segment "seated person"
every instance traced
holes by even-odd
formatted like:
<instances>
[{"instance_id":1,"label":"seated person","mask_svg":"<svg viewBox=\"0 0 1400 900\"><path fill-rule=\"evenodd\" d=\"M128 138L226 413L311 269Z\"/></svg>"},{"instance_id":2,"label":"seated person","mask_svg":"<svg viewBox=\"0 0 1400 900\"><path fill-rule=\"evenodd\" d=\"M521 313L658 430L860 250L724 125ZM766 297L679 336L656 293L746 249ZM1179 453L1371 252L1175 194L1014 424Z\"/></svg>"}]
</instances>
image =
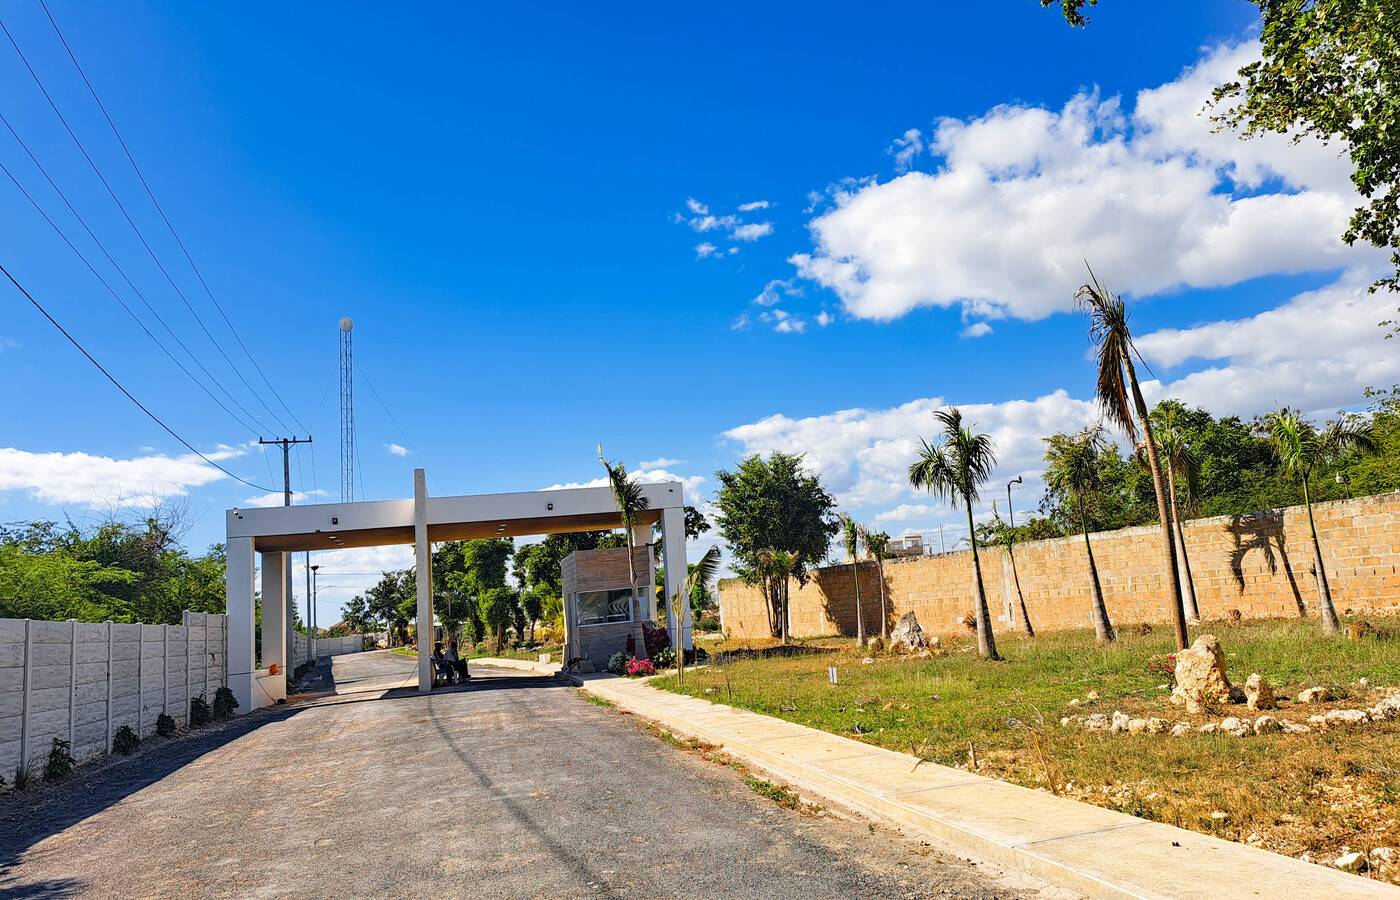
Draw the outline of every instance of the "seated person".
<instances>
[{"instance_id":1,"label":"seated person","mask_svg":"<svg viewBox=\"0 0 1400 900\"><path fill-rule=\"evenodd\" d=\"M459 658L456 649L455 644L449 644L444 655L444 660L455 672L458 679L462 681L469 680L470 676L466 660Z\"/></svg>"},{"instance_id":2,"label":"seated person","mask_svg":"<svg viewBox=\"0 0 1400 900\"><path fill-rule=\"evenodd\" d=\"M455 675L455 668L446 660L441 642L435 642L431 659L433 664L435 680L441 680L446 683L451 683Z\"/></svg>"}]
</instances>

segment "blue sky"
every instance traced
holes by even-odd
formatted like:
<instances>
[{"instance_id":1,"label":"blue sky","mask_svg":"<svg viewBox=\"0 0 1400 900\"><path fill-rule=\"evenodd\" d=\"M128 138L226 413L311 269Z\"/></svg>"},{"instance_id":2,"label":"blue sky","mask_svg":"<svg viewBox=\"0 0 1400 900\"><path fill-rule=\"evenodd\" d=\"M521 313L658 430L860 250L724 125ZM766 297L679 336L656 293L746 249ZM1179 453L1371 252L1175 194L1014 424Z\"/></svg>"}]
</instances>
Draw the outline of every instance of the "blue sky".
<instances>
[{"instance_id":1,"label":"blue sky","mask_svg":"<svg viewBox=\"0 0 1400 900\"><path fill-rule=\"evenodd\" d=\"M1087 256L1102 279L1137 303L1132 320L1162 395L1245 415L1287 402L1321 412L1362 403L1361 388L1400 380L1376 323L1390 301L1363 293L1383 260L1337 241L1354 198L1335 149L1213 136L1199 112L1211 86L1250 58L1254 7L1243 2L1106 3L1082 32L1032 3L767 6L718 3L701 8L423 5L391 13L363 3L244 6L48 3L54 17L213 293L281 399L249 364L147 197L36 0L13 0L0 18L214 341L207 338L83 158L8 40L0 40L0 110L148 302L246 412L225 413L160 352L9 180L0 175L0 261L127 387L191 444L258 486L280 486L279 462L248 442L310 430L317 441L294 458L293 483L311 499L337 499L337 321L355 319L359 499L406 496L421 456L439 494L526 490L596 479L596 444L653 478L676 476L703 502L719 469L747 452L804 451L850 513L896 533L955 529L960 516L907 490L900 476L939 404L958 403L1003 446L998 479L1027 475L1018 508L1038 502L1039 436L1093 421L1085 324L1069 307ZM263 494L203 465L125 400L12 289L0 304L0 520L92 518L160 494L188 505L195 549L222 539L222 511ZM0 128L0 160L178 358L207 383L88 238L12 135ZM326 554L322 618L407 553L389 549Z\"/></svg>"}]
</instances>

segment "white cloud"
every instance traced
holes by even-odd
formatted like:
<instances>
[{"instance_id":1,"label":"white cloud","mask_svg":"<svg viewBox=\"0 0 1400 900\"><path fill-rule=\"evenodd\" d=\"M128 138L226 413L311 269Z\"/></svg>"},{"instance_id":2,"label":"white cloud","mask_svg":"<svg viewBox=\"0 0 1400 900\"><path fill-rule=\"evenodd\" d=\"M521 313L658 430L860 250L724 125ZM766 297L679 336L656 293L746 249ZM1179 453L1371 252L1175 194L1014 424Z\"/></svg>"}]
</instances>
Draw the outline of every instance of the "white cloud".
<instances>
[{"instance_id":1,"label":"white cloud","mask_svg":"<svg viewBox=\"0 0 1400 900\"><path fill-rule=\"evenodd\" d=\"M751 321L748 314L740 314L731 325L731 330L743 330L747 329Z\"/></svg>"},{"instance_id":2,"label":"white cloud","mask_svg":"<svg viewBox=\"0 0 1400 900\"><path fill-rule=\"evenodd\" d=\"M781 333L803 333L806 328L806 322L800 317L795 316L781 309L773 309L759 315L760 320L773 326L774 331Z\"/></svg>"},{"instance_id":3,"label":"white cloud","mask_svg":"<svg viewBox=\"0 0 1400 900\"><path fill-rule=\"evenodd\" d=\"M701 259L717 255L717 249L714 244L707 242L703 242L695 246L697 258Z\"/></svg>"},{"instance_id":4,"label":"white cloud","mask_svg":"<svg viewBox=\"0 0 1400 900\"><path fill-rule=\"evenodd\" d=\"M801 296L801 288L795 288L792 279L786 280L773 279L768 282L761 293L751 301L758 306L771 307L780 302L784 294Z\"/></svg>"},{"instance_id":5,"label":"white cloud","mask_svg":"<svg viewBox=\"0 0 1400 900\"><path fill-rule=\"evenodd\" d=\"M225 474L193 454L174 457L158 454L128 459L117 459L78 452L36 453L12 448L0 448L0 492L23 491L32 500L46 504L86 504L96 501L146 507L172 496L186 496L190 489L226 479ZM244 455L245 450L223 447L205 455L210 459L219 462Z\"/></svg>"},{"instance_id":6,"label":"white cloud","mask_svg":"<svg viewBox=\"0 0 1400 900\"><path fill-rule=\"evenodd\" d=\"M642 483L651 483L680 482L683 486L686 502L691 505L695 505L693 501L698 497L700 487L707 479L703 476L683 476L673 473L662 467L649 467L644 465L635 470L629 471L629 475ZM605 475L583 482L556 483L543 490L553 490L607 486L609 482Z\"/></svg>"},{"instance_id":7,"label":"white cloud","mask_svg":"<svg viewBox=\"0 0 1400 900\"><path fill-rule=\"evenodd\" d=\"M728 229L739 225L741 220L735 215L720 216L706 215L690 219L689 224L694 231L702 233L718 229Z\"/></svg>"},{"instance_id":8,"label":"white cloud","mask_svg":"<svg viewBox=\"0 0 1400 900\"><path fill-rule=\"evenodd\" d=\"M971 313L1037 319L1069 308L1072 292L1083 280L1086 257L1109 288L1143 296L1186 287L1221 287L1264 275L1373 265L1383 255L1369 248L1347 248L1338 238L1357 199L1335 150L1309 142L1294 148L1283 135L1265 135L1246 142L1229 133L1212 135L1209 118L1198 114L1212 86L1257 55L1256 43L1214 50L1172 83L1139 93L1133 112L1121 110L1119 100L1082 92L1059 110L1002 105L971 121L943 119L925 144L943 162L933 173L909 172L882 184L868 178L831 189L835 206L811 220L814 250L790 257L801 276L834 290L854 317L889 321L922 306L961 306Z\"/></svg>"},{"instance_id":9,"label":"white cloud","mask_svg":"<svg viewBox=\"0 0 1400 900\"><path fill-rule=\"evenodd\" d=\"M755 241L765 236L772 234L774 229L772 223L766 222L739 225L730 230L730 237L735 240L742 241Z\"/></svg>"},{"instance_id":10,"label":"white cloud","mask_svg":"<svg viewBox=\"0 0 1400 900\"><path fill-rule=\"evenodd\" d=\"M777 415L724 432L725 437L740 444L744 453L801 453L845 509L928 503L926 495L908 487L907 468L916 455L919 436L934 438L936 425L933 413L949 404L942 398L927 398L882 410L850 409L799 420ZM1029 483L1039 475L1043 453L1040 437L1058 432L1078 430L1098 419L1093 403L1071 398L1063 390L1029 401L1016 400L997 404L965 404L960 407L966 420L979 431L990 433L997 447L998 463L992 481L1005 480L1023 474Z\"/></svg>"},{"instance_id":11,"label":"white cloud","mask_svg":"<svg viewBox=\"0 0 1400 900\"><path fill-rule=\"evenodd\" d=\"M283 492L271 492L242 500L244 506L257 508L264 507L275 507L284 505L285 498ZM293 505L301 505L306 503L309 498L328 495L325 490L316 489L309 492L293 491L292 496Z\"/></svg>"},{"instance_id":12,"label":"white cloud","mask_svg":"<svg viewBox=\"0 0 1400 900\"><path fill-rule=\"evenodd\" d=\"M962 338L974 338L983 336L992 333L993 329L986 321L974 323L965 328L961 333Z\"/></svg>"},{"instance_id":13,"label":"white cloud","mask_svg":"<svg viewBox=\"0 0 1400 900\"><path fill-rule=\"evenodd\" d=\"M832 323L835 317L826 310L821 310L815 318L820 327L825 327Z\"/></svg>"},{"instance_id":14,"label":"white cloud","mask_svg":"<svg viewBox=\"0 0 1400 900\"><path fill-rule=\"evenodd\" d=\"M409 455L410 451L406 448L395 443L389 443L384 445L386 450L391 454L396 456L405 457Z\"/></svg>"},{"instance_id":15,"label":"white cloud","mask_svg":"<svg viewBox=\"0 0 1400 900\"><path fill-rule=\"evenodd\" d=\"M760 200L742 204L737 207L742 212L749 212L762 209L768 209L771 204L765 200Z\"/></svg>"},{"instance_id":16,"label":"white cloud","mask_svg":"<svg viewBox=\"0 0 1400 900\"><path fill-rule=\"evenodd\" d=\"M707 205L700 203L693 198L687 198L686 203L688 209L693 213L702 216L709 214L709 210Z\"/></svg>"},{"instance_id":17,"label":"white cloud","mask_svg":"<svg viewBox=\"0 0 1400 900\"><path fill-rule=\"evenodd\" d=\"M895 157L896 169L901 173L907 171L915 158L925 149L920 129L908 129L901 138L896 138L892 146L887 149L887 153Z\"/></svg>"},{"instance_id":18,"label":"white cloud","mask_svg":"<svg viewBox=\"0 0 1400 900\"><path fill-rule=\"evenodd\" d=\"M684 464L685 460L670 459L665 457L651 461L643 461L639 462L639 468L644 470L653 469L663 469L673 467Z\"/></svg>"}]
</instances>

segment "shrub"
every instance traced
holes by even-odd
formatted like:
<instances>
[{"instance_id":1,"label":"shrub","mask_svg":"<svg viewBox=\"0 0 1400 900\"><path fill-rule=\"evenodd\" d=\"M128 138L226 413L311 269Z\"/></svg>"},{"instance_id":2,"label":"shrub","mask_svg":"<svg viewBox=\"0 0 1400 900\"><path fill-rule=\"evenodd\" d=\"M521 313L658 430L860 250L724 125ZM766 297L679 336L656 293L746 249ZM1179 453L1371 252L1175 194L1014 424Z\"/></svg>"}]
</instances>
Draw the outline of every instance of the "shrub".
<instances>
[{"instance_id":1,"label":"shrub","mask_svg":"<svg viewBox=\"0 0 1400 900\"><path fill-rule=\"evenodd\" d=\"M708 632L720 632L722 628L721 622L718 616L710 614L708 612L699 616L693 620L693 628L695 631Z\"/></svg>"},{"instance_id":2,"label":"shrub","mask_svg":"<svg viewBox=\"0 0 1400 900\"><path fill-rule=\"evenodd\" d=\"M57 781L71 774L75 761L70 753L71 747L70 741L54 738L47 762L44 771L44 780L49 781Z\"/></svg>"},{"instance_id":3,"label":"shrub","mask_svg":"<svg viewBox=\"0 0 1400 900\"><path fill-rule=\"evenodd\" d=\"M630 677L637 677L655 675L656 673L655 667L650 659L644 659L640 660L634 657L626 661L626 674Z\"/></svg>"},{"instance_id":4,"label":"shrub","mask_svg":"<svg viewBox=\"0 0 1400 900\"><path fill-rule=\"evenodd\" d=\"M1147 668L1147 672L1152 675L1165 676L1174 679L1175 659L1175 654L1170 654L1165 657L1154 656L1148 661Z\"/></svg>"},{"instance_id":5,"label":"shrub","mask_svg":"<svg viewBox=\"0 0 1400 900\"><path fill-rule=\"evenodd\" d=\"M114 752L129 756L139 747L141 740L139 736L130 725L123 725L115 734L112 748Z\"/></svg>"},{"instance_id":6,"label":"shrub","mask_svg":"<svg viewBox=\"0 0 1400 900\"><path fill-rule=\"evenodd\" d=\"M626 674L629 656L624 652L620 651L610 656L607 667L607 671L612 674L620 676Z\"/></svg>"},{"instance_id":7,"label":"shrub","mask_svg":"<svg viewBox=\"0 0 1400 900\"><path fill-rule=\"evenodd\" d=\"M28 789L30 782L30 773L27 766L22 765L16 768L14 779L14 787L16 791L24 792Z\"/></svg>"},{"instance_id":8,"label":"shrub","mask_svg":"<svg viewBox=\"0 0 1400 900\"><path fill-rule=\"evenodd\" d=\"M653 626L643 621L642 626L645 648L648 657L653 657L662 650L671 646L671 642L669 634L665 628Z\"/></svg>"},{"instance_id":9,"label":"shrub","mask_svg":"<svg viewBox=\"0 0 1400 900\"><path fill-rule=\"evenodd\" d=\"M156 731L161 736L167 737L175 733L176 729L176 723L174 719L163 711L158 717L156 725Z\"/></svg>"},{"instance_id":10,"label":"shrub","mask_svg":"<svg viewBox=\"0 0 1400 900\"><path fill-rule=\"evenodd\" d=\"M191 698L190 705L189 723L191 727L199 727L209 724L212 720L212 712L203 693Z\"/></svg>"},{"instance_id":11,"label":"shrub","mask_svg":"<svg viewBox=\"0 0 1400 900\"><path fill-rule=\"evenodd\" d=\"M215 719L223 719L232 714L239 704L231 689L225 686L217 689L215 695L213 707L213 715Z\"/></svg>"},{"instance_id":12,"label":"shrub","mask_svg":"<svg viewBox=\"0 0 1400 900\"><path fill-rule=\"evenodd\" d=\"M655 668L664 670L674 667L676 662L676 654L674 649L668 647L653 654L651 658L654 664Z\"/></svg>"}]
</instances>

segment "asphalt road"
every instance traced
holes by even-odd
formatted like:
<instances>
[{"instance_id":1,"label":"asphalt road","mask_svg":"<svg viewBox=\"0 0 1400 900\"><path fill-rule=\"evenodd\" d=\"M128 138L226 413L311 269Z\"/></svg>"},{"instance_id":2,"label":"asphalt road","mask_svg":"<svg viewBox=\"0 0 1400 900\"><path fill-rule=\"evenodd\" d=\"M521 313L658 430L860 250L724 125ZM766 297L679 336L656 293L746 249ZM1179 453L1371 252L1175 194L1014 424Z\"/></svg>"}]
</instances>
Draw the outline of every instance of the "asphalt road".
<instances>
[{"instance_id":1,"label":"asphalt road","mask_svg":"<svg viewBox=\"0 0 1400 900\"><path fill-rule=\"evenodd\" d=\"M548 898L1002 898L1063 896L1026 879L979 866L853 817L802 816L754 793L739 773L663 742L622 712L592 705L558 681L475 667L472 685L421 697L413 691L415 660L383 652L338 658L300 702L257 713L84 770L67 783L0 798L0 899L45 897Z\"/></svg>"}]
</instances>

